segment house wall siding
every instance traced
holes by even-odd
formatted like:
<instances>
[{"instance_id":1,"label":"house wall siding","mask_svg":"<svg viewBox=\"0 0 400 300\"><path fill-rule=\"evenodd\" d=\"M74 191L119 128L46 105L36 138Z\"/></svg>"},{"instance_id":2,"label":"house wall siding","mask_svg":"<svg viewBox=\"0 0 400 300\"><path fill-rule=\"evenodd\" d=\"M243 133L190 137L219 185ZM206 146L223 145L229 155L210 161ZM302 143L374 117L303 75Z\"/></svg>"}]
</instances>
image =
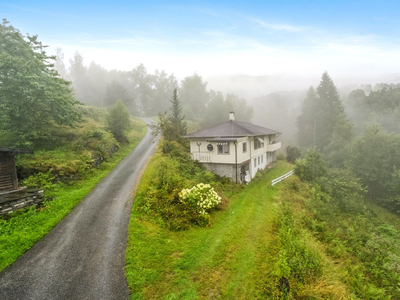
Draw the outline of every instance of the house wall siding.
<instances>
[{"instance_id":1,"label":"house wall siding","mask_svg":"<svg viewBox=\"0 0 400 300\"><path fill-rule=\"evenodd\" d=\"M231 178L234 182L236 179L236 169L235 148L235 144L232 142L229 143L230 150L229 154L218 154L217 146L217 142L207 142L207 138L190 140L190 150L192 154L200 153L204 153L208 156L206 161L199 161L209 170L221 176L225 176ZM237 145L237 164L239 165L250 160L250 175L253 179L258 169L263 169L270 163L276 160L276 152L267 152L267 145L276 139L276 135L263 136L265 146L257 149L254 148L254 137L245 137L238 140ZM247 142L247 151L243 153L243 142ZM214 146L212 151L208 151L207 147L208 143ZM240 180L240 167L238 167L238 180ZM256 159L256 166L254 166L254 159ZM196 145L201 142L200 146ZM260 164L258 161L260 157ZM261 160L261 155L262 157L262 163Z\"/></svg>"}]
</instances>

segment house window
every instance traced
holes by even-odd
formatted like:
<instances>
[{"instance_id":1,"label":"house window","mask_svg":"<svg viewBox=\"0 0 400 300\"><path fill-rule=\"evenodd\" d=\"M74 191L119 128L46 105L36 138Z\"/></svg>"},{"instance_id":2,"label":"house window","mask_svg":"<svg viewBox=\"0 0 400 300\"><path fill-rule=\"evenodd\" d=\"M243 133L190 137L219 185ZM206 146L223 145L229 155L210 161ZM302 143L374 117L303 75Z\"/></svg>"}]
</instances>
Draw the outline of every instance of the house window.
<instances>
[{"instance_id":1,"label":"house window","mask_svg":"<svg viewBox=\"0 0 400 300\"><path fill-rule=\"evenodd\" d=\"M258 157L258 165L260 165L260 157Z\"/></svg>"},{"instance_id":2,"label":"house window","mask_svg":"<svg viewBox=\"0 0 400 300\"><path fill-rule=\"evenodd\" d=\"M258 149L264 147L264 142L262 137L255 137L254 142L254 149Z\"/></svg>"},{"instance_id":3,"label":"house window","mask_svg":"<svg viewBox=\"0 0 400 300\"><path fill-rule=\"evenodd\" d=\"M263 154L261 157L261 164L263 164Z\"/></svg>"},{"instance_id":4,"label":"house window","mask_svg":"<svg viewBox=\"0 0 400 300\"><path fill-rule=\"evenodd\" d=\"M257 161L255 157L254 159L254 167L258 166L257 165Z\"/></svg>"},{"instance_id":5,"label":"house window","mask_svg":"<svg viewBox=\"0 0 400 300\"><path fill-rule=\"evenodd\" d=\"M243 142L243 153L246 153L247 151L247 142Z\"/></svg>"},{"instance_id":6,"label":"house window","mask_svg":"<svg viewBox=\"0 0 400 300\"><path fill-rule=\"evenodd\" d=\"M229 154L229 143L217 143L217 148L218 154Z\"/></svg>"}]
</instances>

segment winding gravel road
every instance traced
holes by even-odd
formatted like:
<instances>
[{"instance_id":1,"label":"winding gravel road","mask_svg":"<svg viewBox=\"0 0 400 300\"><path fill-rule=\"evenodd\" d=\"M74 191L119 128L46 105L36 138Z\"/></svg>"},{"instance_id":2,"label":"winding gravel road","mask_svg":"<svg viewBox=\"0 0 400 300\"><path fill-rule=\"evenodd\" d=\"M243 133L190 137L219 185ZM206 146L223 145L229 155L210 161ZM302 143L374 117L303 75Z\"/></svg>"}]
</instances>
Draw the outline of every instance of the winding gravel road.
<instances>
[{"instance_id":1,"label":"winding gravel road","mask_svg":"<svg viewBox=\"0 0 400 300\"><path fill-rule=\"evenodd\" d=\"M0 274L0 299L42 299L116 299L120 300L129 298L129 292L124 274L127 233L133 199L133 189L140 171L145 164L147 157L153 153L156 145L151 140L150 129L146 136L124 160L116 166L112 172L98 184L90 194L79 204L41 240L9 267ZM142 118L147 123L153 122L148 118Z\"/></svg>"}]
</instances>

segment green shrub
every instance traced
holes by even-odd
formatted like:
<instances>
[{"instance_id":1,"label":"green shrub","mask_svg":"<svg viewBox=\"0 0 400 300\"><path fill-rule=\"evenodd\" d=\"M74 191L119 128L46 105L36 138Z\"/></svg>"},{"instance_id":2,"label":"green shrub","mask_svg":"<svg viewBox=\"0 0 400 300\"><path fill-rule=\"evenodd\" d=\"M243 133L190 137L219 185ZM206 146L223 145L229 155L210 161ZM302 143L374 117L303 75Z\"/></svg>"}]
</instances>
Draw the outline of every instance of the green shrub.
<instances>
[{"instance_id":1,"label":"green shrub","mask_svg":"<svg viewBox=\"0 0 400 300\"><path fill-rule=\"evenodd\" d=\"M46 173L44 173L40 172L27 178L20 183L23 185L32 188L42 188L47 189L51 188L55 186L53 182L55 178L52 174L51 170L50 170Z\"/></svg>"},{"instance_id":2,"label":"green shrub","mask_svg":"<svg viewBox=\"0 0 400 300\"><path fill-rule=\"evenodd\" d=\"M327 167L321 156L321 155L317 149L307 150L306 158L297 160L294 169L295 174L302 180L310 182L316 182L322 177L326 176L327 172Z\"/></svg>"},{"instance_id":3,"label":"green shrub","mask_svg":"<svg viewBox=\"0 0 400 300\"><path fill-rule=\"evenodd\" d=\"M126 135L126 131L128 131L131 127L130 117L128 112L121 100L117 100L116 104L114 106L111 110L107 119L108 128L118 142L123 143L127 143L128 139Z\"/></svg>"},{"instance_id":4,"label":"green shrub","mask_svg":"<svg viewBox=\"0 0 400 300\"><path fill-rule=\"evenodd\" d=\"M189 206L195 209L200 215L204 215L208 214L208 211L213 208L221 202L221 199L211 186L207 184L200 183L189 189L183 189L179 194L180 201L184 204Z\"/></svg>"},{"instance_id":5,"label":"green shrub","mask_svg":"<svg viewBox=\"0 0 400 300\"><path fill-rule=\"evenodd\" d=\"M106 160L111 157L114 152L118 151L119 147L119 144L116 140L111 133L96 127L92 128L90 127L85 129L78 139L74 142L73 147L76 151L88 151L91 153L91 157L95 160L98 159L100 163Z\"/></svg>"},{"instance_id":6,"label":"green shrub","mask_svg":"<svg viewBox=\"0 0 400 300\"><path fill-rule=\"evenodd\" d=\"M287 161L293 164L295 163L297 159L301 157L301 151L298 147L292 146L287 146L286 149L286 157Z\"/></svg>"}]
</instances>

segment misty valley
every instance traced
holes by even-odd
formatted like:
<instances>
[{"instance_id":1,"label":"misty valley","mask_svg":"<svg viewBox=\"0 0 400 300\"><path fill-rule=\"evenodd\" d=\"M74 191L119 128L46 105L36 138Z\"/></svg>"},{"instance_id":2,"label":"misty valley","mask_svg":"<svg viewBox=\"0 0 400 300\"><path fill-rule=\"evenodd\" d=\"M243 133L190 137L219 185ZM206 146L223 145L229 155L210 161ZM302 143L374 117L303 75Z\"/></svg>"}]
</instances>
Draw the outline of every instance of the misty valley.
<instances>
[{"instance_id":1,"label":"misty valley","mask_svg":"<svg viewBox=\"0 0 400 300\"><path fill-rule=\"evenodd\" d=\"M3 18L0 33L0 299L11 299L53 299L400 299L400 77L395 73L385 82L343 83L337 85L327 69L311 86L297 82L274 86L274 76L229 75L207 78L196 72L180 77L162 70L149 71L143 63L130 70L108 69L77 51L67 62L62 48L57 48L55 56L49 54L37 35L25 35ZM27 192L44 194L40 200L27 197ZM272 181L281 177L286 178L273 186Z\"/></svg>"}]
</instances>

